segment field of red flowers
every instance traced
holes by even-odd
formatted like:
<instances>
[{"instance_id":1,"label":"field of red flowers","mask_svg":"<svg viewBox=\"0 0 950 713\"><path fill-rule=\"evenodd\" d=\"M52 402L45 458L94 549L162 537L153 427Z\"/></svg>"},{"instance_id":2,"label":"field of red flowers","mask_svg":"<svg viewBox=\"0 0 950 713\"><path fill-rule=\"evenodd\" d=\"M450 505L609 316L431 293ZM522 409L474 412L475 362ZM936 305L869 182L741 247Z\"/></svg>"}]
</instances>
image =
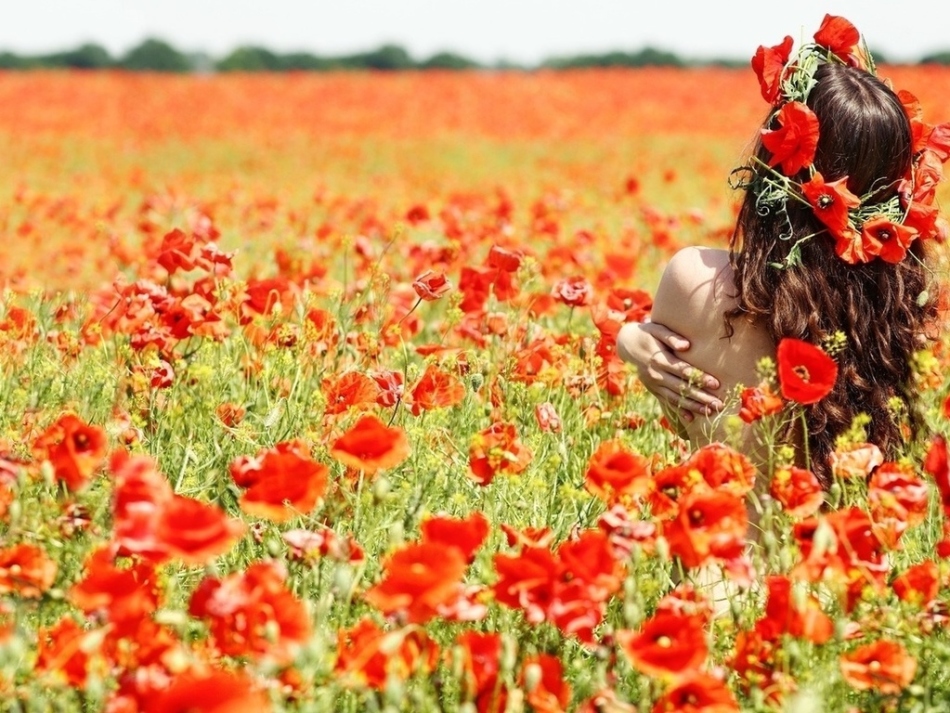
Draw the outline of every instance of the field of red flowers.
<instances>
[{"instance_id":1,"label":"field of red flowers","mask_svg":"<svg viewBox=\"0 0 950 713\"><path fill-rule=\"evenodd\" d=\"M742 161L765 111L749 70L658 70L548 73L435 73L172 77L110 73L0 73L0 286L0 694L8 710L159 711L531 711L936 710L950 698L950 541L943 522L950 505L950 469L941 434L950 431L946 342L919 355L917 366L929 437L891 464L865 443L860 420L839 445L834 485L826 493L777 446L773 472L762 473L725 444L688 451L614 350L618 327L647 317L662 264L685 244L727 244L736 205L726 177ZM931 123L950 119L950 70L894 67L881 73L920 98ZM795 413L792 405L762 421L764 434Z\"/></svg>"}]
</instances>

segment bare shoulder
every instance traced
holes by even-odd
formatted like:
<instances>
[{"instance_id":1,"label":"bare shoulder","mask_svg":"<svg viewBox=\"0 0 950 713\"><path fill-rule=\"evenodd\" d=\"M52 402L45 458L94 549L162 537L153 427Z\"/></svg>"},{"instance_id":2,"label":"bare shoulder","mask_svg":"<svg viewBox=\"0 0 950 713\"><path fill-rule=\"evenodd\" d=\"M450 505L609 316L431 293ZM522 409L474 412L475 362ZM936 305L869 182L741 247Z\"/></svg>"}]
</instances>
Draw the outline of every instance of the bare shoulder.
<instances>
[{"instance_id":1,"label":"bare shoulder","mask_svg":"<svg viewBox=\"0 0 950 713\"><path fill-rule=\"evenodd\" d=\"M682 249L672 257L663 274L656 295L656 301L662 309L666 306L691 309L701 309L716 308L720 310L728 309L735 303L733 274L727 250L695 246Z\"/></svg>"}]
</instances>

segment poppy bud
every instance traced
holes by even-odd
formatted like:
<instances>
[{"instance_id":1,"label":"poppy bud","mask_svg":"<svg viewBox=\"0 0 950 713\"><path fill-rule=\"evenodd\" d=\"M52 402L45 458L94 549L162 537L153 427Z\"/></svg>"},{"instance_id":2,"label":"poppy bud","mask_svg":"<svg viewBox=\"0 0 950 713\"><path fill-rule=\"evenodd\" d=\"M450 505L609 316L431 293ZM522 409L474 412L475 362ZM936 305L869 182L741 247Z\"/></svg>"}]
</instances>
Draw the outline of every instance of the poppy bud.
<instances>
[{"instance_id":1,"label":"poppy bud","mask_svg":"<svg viewBox=\"0 0 950 713\"><path fill-rule=\"evenodd\" d=\"M531 663L526 666L524 670L524 688L528 693L533 692L541 681L542 675L541 667L536 663Z\"/></svg>"}]
</instances>

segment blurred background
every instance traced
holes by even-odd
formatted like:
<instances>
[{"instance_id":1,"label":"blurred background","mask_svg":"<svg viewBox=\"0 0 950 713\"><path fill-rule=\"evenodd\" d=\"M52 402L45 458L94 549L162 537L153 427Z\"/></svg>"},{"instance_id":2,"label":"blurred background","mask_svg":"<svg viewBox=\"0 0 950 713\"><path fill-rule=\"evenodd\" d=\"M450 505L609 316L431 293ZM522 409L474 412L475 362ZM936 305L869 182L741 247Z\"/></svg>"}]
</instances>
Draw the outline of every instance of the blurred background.
<instances>
[{"instance_id":1,"label":"blurred background","mask_svg":"<svg viewBox=\"0 0 950 713\"><path fill-rule=\"evenodd\" d=\"M809 36L826 12L846 16L869 37L872 50L884 60L897 63L950 62L950 4L933 0L914 3L906 9L885 2L806 0L782 4L743 0L724 2L674 1L651 3L611 0L354 0L343 2L296 0L68 0L33 0L5 6L0 31L0 67L64 66L188 71L362 68L393 69L420 67L442 68L636 65L716 63L745 63L759 44L776 44L788 33L796 39Z\"/></svg>"}]
</instances>

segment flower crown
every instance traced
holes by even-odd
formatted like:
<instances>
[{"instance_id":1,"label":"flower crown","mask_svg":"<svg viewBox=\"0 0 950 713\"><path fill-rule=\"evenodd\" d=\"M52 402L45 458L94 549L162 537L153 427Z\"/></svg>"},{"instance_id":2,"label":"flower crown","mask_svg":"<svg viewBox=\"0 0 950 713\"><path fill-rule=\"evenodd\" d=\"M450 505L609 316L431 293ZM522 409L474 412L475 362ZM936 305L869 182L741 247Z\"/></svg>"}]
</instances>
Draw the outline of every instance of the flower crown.
<instances>
[{"instance_id":1,"label":"flower crown","mask_svg":"<svg viewBox=\"0 0 950 713\"><path fill-rule=\"evenodd\" d=\"M847 189L848 176L829 182L813 166L819 135L819 120L805 102L817 82L814 75L821 64L832 62L856 67L876 76L875 64L857 29L845 18L826 15L812 42L803 44L792 56L792 36L773 47L759 47L751 63L759 81L763 98L774 107L769 124L778 123L778 129L762 129L761 143L770 154L767 164L754 156L748 165L733 170L732 187L748 189L754 196L760 215L775 211L784 214L789 228L783 239L792 239L793 232L787 209L789 199L808 206L835 241L835 253L849 264L866 263L878 258L893 264L903 260L915 239L946 238L949 228L935 204L935 190L942 177L942 164L950 155L950 123L932 126L922 122L922 111L917 98L905 90L897 93L911 124L914 154L911 167L890 199L873 202L882 185L859 197ZM778 268L800 264L800 245L816 235L800 237ZM810 178L803 183L794 179L806 167Z\"/></svg>"}]
</instances>

